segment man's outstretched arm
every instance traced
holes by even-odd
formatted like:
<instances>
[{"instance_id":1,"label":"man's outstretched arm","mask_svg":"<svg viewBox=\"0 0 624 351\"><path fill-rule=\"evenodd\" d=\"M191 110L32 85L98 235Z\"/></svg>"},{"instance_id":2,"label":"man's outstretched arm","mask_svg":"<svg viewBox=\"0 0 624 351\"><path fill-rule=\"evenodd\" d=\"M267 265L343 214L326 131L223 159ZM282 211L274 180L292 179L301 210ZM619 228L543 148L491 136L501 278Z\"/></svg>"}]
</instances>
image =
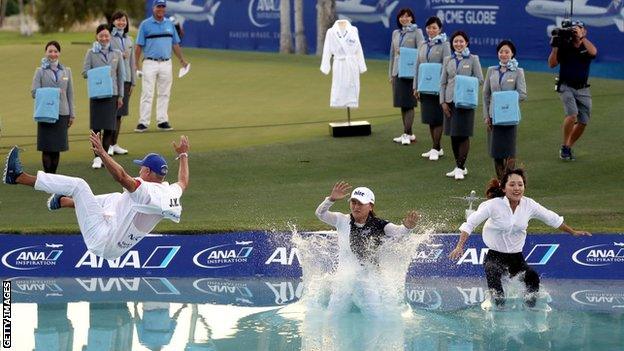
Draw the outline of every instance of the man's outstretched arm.
<instances>
[{"instance_id":1,"label":"man's outstretched arm","mask_svg":"<svg viewBox=\"0 0 624 351\"><path fill-rule=\"evenodd\" d=\"M92 145L92 149L102 160L104 165L115 181L119 183L124 188L130 192L134 192L136 190L137 184L134 178L133 178L124 170L122 166L115 161L113 159L103 148L99 133L95 133L91 131L89 138Z\"/></svg>"},{"instance_id":2,"label":"man's outstretched arm","mask_svg":"<svg viewBox=\"0 0 624 351\"><path fill-rule=\"evenodd\" d=\"M173 142L173 147L178 156L179 164L178 179L177 183L183 191L188 187L189 181L189 176L188 153L189 147L188 138L183 135L180 137L180 141L179 145Z\"/></svg>"}]
</instances>

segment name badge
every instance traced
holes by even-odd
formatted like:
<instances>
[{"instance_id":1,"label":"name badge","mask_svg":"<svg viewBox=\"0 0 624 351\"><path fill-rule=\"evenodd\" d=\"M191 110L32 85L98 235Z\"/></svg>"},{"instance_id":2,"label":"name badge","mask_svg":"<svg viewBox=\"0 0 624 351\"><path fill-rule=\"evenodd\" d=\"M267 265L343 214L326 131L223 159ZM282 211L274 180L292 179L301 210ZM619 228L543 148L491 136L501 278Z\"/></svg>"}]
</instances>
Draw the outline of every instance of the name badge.
<instances>
[{"instance_id":1,"label":"name badge","mask_svg":"<svg viewBox=\"0 0 624 351\"><path fill-rule=\"evenodd\" d=\"M514 79L512 78L508 79L507 78L507 82L514 82Z\"/></svg>"},{"instance_id":2,"label":"name badge","mask_svg":"<svg viewBox=\"0 0 624 351\"><path fill-rule=\"evenodd\" d=\"M470 65L466 64L465 64L461 67L466 68L470 68Z\"/></svg>"},{"instance_id":3,"label":"name badge","mask_svg":"<svg viewBox=\"0 0 624 351\"><path fill-rule=\"evenodd\" d=\"M61 79L66 81L70 79L67 77L61 77L63 78Z\"/></svg>"}]
</instances>

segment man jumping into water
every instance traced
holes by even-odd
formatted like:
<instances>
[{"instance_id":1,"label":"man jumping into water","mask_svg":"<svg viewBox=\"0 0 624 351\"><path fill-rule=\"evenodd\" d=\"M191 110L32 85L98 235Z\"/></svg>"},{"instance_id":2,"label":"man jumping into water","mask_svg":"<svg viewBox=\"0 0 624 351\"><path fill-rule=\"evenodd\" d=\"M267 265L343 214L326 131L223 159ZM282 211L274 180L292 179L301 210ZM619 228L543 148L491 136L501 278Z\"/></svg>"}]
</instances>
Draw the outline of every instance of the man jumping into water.
<instances>
[{"instance_id":1,"label":"man jumping into water","mask_svg":"<svg viewBox=\"0 0 624 351\"><path fill-rule=\"evenodd\" d=\"M55 210L65 207L75 208L77 220L87 248L93 253L106 259L114 259L121 256L140 241L144 237L164 218L179 222L182 209L180 199L189 183L188 151L189 147L187 136L181 136L178 144L173 141L173 147L179 161L178 180L174 185L164 181L168 168L166 160L160 155L153 153L148 154L141 160L133 161L141 166L138 177L132 177L104 150L98 134L91 132L89 139L94 152L101 157L106 168L113 177L124 189L123 193L112 193L95 196L86 181L80 178L47 173L40 171L33 175L24 172L19 157L19 150L17 146L13 147L8 154L3 177L4 184L19 184L33 187L38 190L52 194L48 201L48 209Z\"/></svg>"}]
</instances>

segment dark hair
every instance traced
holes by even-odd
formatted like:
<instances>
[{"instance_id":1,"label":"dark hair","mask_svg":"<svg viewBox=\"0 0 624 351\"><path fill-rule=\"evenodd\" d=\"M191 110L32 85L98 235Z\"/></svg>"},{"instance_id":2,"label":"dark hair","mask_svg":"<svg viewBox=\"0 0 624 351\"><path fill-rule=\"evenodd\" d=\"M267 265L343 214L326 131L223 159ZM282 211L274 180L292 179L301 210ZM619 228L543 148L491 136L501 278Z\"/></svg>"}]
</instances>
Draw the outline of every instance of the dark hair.
<instances>
[{"instance_id":1,"label":"dark hair","mask_svg":"<svg viewBox=\"0 0 624 351\"><path fill-rule=\"evenodd\" d=\"M468 35L463 31L456 31L451 35L450 40L451 47L455 37L460 36L462 36L467 43L467 45L465 46L469 47L470 43Z\"/></svg>"},{"instance_id":2,"label":"dark hair","mask_svg":"<svg viewBox=\"0 0 624 351\"><path fill-rule=\"evenodd\" d=\"M497 197L501 197L505 195L504 190L505 186L508 181L510 176L514 174L519 175L522 179L525 186L526 186L526 178L524 170L521 167L516 169L510 169L506 170L503 176L500 181L496 178L491 179L488 184L486 190L486 198L491 199Z\"/></svg>"},{"instance_id":3,"label":"dark hair","mask_svg":"<svg viewBox=\"0 0 624 351\"><path fill-rule=\"evenodd\" d=\"M106 30L110 32L110 29L108 24L101 24L97 26L96 31L96 35L100 33L101 31Z\"/></svg>"},{"instance_id":4,"label":"dark hair","mask_svg":"<svg viewBox=\"0 0 624 351\"><path fill-rule=\"evenodd\" d=\"M61 52L61 48L60 44L56 41L52 40L54 41L49 41L46 45L45 44L44 51L47 51L47 49L49 46L53 46L60 52Z\"/></svg>"},{"instance_id":5,"label":"dark hair","mask_svg":"<svg viewBox=\"0 0 624 351\"><path fill-rule=\"evenodd\" d=\"M425 24L425 28L426 27L432 24L436 23L441 30L443 26L441 21L439 17L435 16L433 16L428 18Z\"/></svg>"},{"instance_id":6,"label":"dark hair","mask_svg":"<svg viewBox=\"0 0 624 351\"><path fill-rule=\"evenodd\" d=\"M515 58L516 54L516 48L514 44L509 40L503 40L497 45L496 52L498 53L503 46L508 46L510 49L512 53L512 58Z\"/></svg>"},{"instance_id":7,"label":"dark hair","mask_svg":"<svg viewBox=\"0 0 624 351\"><path fill-rule=\"evenodd\" d=\"M406 14L412 17L412 23L415 23L415 17L412 10L409 8L401 8L397 14L396 18L397 28L401 29L403 27L400 22L399 18L404 15Z\"/></svg>"},{"instance_id":8,"label":"dark hair","mask_svg":"<svg viewBox=\"0 0 624 351\"><path fill-rule=\"evenodd\" d=\"M125 12L121 10L117 10L111 17L111 24L110 28L111 32L114 25L114 21L120 18L125 17L127 24L125 28L124 29L124 34L127 34L129 30L130 25L129 18L126 12Z\"/></svg>"}]
</instances>

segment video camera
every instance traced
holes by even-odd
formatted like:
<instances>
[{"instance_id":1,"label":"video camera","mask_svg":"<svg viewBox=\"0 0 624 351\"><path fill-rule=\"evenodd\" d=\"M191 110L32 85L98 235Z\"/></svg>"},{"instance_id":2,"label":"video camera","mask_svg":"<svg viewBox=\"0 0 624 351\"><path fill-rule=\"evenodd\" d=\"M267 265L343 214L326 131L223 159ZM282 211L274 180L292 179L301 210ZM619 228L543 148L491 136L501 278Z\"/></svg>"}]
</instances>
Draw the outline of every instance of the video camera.
<instances>
[{"instance_id":1,"label":"video camera","mask_svg":"<svg viewBox=\"0 0 624 351\"><path fill-rule=\"evenodd\" d=\"M568 19L561 21L561 27L553 29L551 33L551 39L550 43L551 47L561 48L565 47L569 47L573 46L576 34L574 28L576 26L584 26L582 22L578 21L574 21Z\"/></svg>"}]
</instances>

